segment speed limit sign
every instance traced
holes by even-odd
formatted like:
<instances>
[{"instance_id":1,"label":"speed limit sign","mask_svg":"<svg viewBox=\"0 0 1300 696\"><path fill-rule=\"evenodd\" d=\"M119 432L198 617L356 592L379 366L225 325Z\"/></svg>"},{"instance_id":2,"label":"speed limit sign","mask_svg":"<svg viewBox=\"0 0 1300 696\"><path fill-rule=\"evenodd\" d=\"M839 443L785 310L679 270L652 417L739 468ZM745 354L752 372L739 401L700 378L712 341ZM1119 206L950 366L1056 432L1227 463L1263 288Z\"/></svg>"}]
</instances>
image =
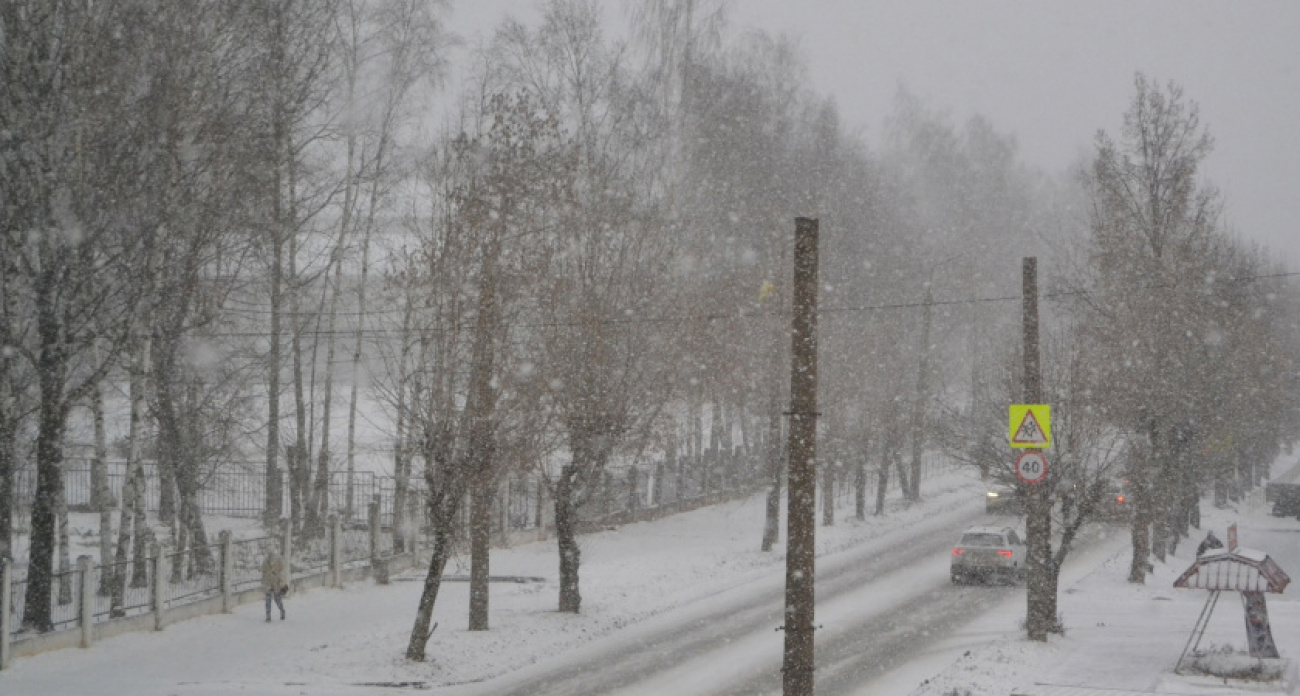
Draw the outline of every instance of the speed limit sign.
<instances>
[{"instance_id":1,"label":"speed limit sign","mask_svg":"<svg viewBox=\"0 0 1300 696\"><path fill-rule=\"evenodd\" d=\"M1046 459L1042 453L1035 451L1028 451L1021 454L1015 462L1015 471L1020 480L1027 484L1037 484L1046 480L1048 467Z\"/></svg>"}]
</instances>

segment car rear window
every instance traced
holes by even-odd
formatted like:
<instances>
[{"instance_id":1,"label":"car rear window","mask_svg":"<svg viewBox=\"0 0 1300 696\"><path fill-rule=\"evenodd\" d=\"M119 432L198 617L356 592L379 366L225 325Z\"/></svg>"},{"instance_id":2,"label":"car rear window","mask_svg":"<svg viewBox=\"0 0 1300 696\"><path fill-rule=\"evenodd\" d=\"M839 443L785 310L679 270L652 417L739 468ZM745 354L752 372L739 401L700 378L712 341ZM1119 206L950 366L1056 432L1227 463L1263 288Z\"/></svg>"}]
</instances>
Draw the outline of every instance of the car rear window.
<instances>
[{"instance_id":1,"label":"car rear window","mask_svg":"<svg viewBox=\"0 0 1300 696\"><path fill-rule=\"evenodd\" d=\"M1003 539L1002 535L994 533L965 533L961 540L961 545L966 546L1003 546Z\"/></svg>"}]
</instances>

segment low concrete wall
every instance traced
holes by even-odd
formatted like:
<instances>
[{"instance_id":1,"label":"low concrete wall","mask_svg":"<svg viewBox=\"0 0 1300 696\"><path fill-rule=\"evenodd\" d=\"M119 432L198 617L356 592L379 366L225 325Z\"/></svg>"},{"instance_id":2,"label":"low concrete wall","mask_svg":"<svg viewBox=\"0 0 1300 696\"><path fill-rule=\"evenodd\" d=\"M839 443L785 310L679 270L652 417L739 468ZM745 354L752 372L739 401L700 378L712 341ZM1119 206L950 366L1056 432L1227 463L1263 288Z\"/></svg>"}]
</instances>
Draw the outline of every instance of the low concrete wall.
<instances>
[{"instance_id":1,"label":"low concrete wall","mask_svg":"<svg viewBox=\"0 0 1300 696\"><path fill-rule=\"evenodd\" d=\"M93 636L96 641L109 638L128 633L155 630L155 618L152 612L135 616L112 619L95 624L93 628Z\"/></svg>"},{"instance_id":2,"label":"low concrete wall","mask_svg":"<svg viewBox=\"0 0 1300 696\"><path fill-rule=\"evenodd\" d=\"M79 647L81 642L80 627L75 626L64 630L26 636L22 636L11 645L11 657L24 657L51 651ZM150 614L148 618L151 626L153 618Z\"/></svg>"}]
</instances>

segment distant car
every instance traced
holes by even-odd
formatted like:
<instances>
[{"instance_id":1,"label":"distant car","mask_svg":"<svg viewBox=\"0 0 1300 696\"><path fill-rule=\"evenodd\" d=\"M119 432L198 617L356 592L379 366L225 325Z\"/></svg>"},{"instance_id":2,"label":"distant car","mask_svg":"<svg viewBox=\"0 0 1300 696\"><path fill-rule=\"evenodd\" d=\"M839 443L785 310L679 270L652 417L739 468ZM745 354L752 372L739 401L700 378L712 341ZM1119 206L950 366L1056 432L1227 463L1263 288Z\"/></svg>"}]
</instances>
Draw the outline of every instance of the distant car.
<instances>
[{"instance_id":1,"label":"distant car","mask_svg":"<svg viewBox=\"0 0 1300 696\"><path fill-rule=\"evenodd\" d=\"M1022 506L1019 496L1014 488L1001 486L988 489L986 493L986 514L1001 514L1018 515L1022 514Z\"/></svg>"},{"instance_id":2,"label":"distant car","mask_svg":"<svg viewBox=\"0 0 1300 696\"><path fill-rule=\"evenodd\" d=\"M1120 524L1126 524L1130 521L1131 507L1127 494L1127 482L1109 482L1103 491L1101 499L1098 501L1097 516L1098 521Z\"/></svg>"},{"instance_id":3,"label":"distant car","mask_svg":"<svg viewBox=\"0 0 1300 696\"><path fill-rule=\"evenodd\" d=\"M1012 527L976 526L966 530L952 551L951 566L951 577L953 584L963 584L974 581L998 580L1014 584L1024 578L1027 547L1019 534Z\"/></svg>"}]
</instances>

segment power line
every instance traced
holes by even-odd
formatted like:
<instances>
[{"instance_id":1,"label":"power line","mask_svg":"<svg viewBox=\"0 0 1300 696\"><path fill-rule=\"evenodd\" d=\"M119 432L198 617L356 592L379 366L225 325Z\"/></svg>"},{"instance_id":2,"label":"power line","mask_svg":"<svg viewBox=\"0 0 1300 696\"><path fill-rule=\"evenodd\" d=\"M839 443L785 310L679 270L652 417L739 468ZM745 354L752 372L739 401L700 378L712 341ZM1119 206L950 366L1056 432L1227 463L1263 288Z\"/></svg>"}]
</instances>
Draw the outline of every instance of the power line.
<instances>
[{"instance_id":1,"label":"power line","mask_svg":"<svg viewBox=\"0 0 1300 696\"><path fill-rule=\"evenodd\" d=\"M615 317L595 320L569 321L519 322L508 325L504 328L555 328L578 327L592 323L607 325L628 325L709 323L732 320L744 320L763 317L786 317L785 312L769 311L740 311L648 317ZM917 308L1019 302L1023 299L1020 295L984 297L833 307L823 307L818 310L819 315L842 314ZM1215 279L1215 282L1235 283L1300 276L1300 272L1276 273ZM254 338L271 336L267 331L232 331L204 334L211 337ZM356 336L357 329L314 330L299 331L301 336ZM1045 293L1040 297L1045 300L1057 300L1069 297L1096 294L1091 289ZM401 329L367 328L361 331L364 336L402 335ZM1170 283L1138 285L1131 292L1175 287ZM396 313L400 310L368 310L366 314ZM467 322L456 328L468 328L472 325ZM293 335L292 329L285 329L284 334ZM298 315L317 314L299 311ZM360 314L352 311L348 316Z\"/></svg>"}]
</instances>

